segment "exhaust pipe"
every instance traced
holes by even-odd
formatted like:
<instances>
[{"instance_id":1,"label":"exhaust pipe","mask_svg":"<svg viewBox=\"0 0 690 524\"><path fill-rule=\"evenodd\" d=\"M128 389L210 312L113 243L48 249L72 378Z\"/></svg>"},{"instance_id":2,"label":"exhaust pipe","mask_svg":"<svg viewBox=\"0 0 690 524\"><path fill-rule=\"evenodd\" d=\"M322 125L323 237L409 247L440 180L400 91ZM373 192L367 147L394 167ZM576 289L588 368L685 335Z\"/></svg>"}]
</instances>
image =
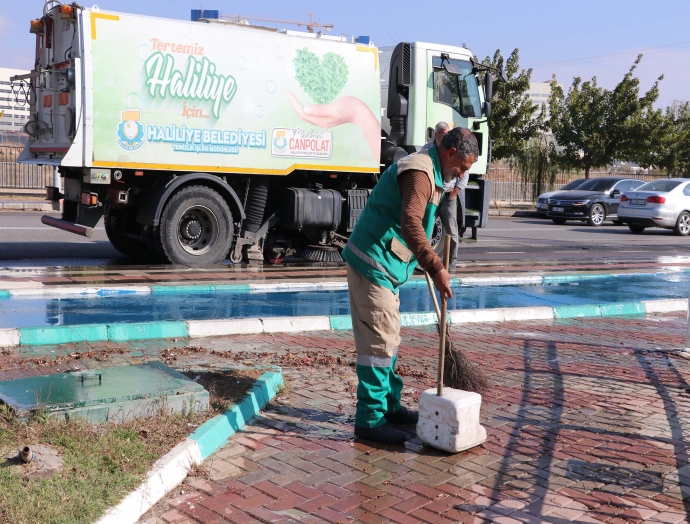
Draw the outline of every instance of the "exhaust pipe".
<instances>
[{"instance_id":1,"label":"exhaust pipe","mask_svg":"<svg viewBox=\"0 0 690 524\"><path fill-rule=\"evenodd\" d=\"M77 224L60 219L55 218L44 214L41 219L42 223L49 226L69 232L74 233L89 238L93 237L94 233L94 228Z\"/></svg>"}]
</instances>

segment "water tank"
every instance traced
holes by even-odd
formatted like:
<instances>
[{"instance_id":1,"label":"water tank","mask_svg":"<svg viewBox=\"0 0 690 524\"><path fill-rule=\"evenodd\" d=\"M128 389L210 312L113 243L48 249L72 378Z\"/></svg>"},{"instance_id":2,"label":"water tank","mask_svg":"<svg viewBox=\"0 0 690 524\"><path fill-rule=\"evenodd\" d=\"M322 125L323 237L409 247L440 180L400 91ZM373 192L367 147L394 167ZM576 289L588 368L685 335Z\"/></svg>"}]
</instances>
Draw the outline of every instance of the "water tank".
<instances>
[{"instance_id":1,"label":"water tank","mask_svg":"<svg viewBox=\"0 0 690 524\"><path fill-rule=\"evenodd\" d=\"M196 21L201 18L210 19L219 19L219 10L197 9L191 9L191 21Z\"/></svg>"}]
</instances>

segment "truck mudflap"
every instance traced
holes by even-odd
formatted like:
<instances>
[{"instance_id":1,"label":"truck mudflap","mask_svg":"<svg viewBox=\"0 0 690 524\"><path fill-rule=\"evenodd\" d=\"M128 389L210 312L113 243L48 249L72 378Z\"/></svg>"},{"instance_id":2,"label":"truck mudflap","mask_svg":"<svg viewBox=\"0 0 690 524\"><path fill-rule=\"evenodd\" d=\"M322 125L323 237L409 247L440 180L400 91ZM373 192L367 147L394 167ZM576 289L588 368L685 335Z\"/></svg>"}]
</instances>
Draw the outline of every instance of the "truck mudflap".
<instances>
[{"instance_id":1,"label":"truck mudflap","mask_svg":"<svg viewBox=\"0 0 690 524\"><path fill-rule=\"evenodd\" d=\"M94 233L94 229L90 227L49 216L48 214L41 217L41 222L46 225L72 233L74 233L89 238L93 237Z\"/></svg>"}]
</instances>

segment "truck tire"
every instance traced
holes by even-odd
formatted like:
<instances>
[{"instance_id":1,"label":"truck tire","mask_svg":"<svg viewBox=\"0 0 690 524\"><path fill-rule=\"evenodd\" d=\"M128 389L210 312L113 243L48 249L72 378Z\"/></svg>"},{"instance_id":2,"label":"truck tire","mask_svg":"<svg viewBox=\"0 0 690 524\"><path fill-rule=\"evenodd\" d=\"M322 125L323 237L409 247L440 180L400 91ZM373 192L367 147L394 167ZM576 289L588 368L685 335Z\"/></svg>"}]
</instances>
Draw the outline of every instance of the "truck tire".
<instances>
[{"instance_id":1,"label":"truck tire","mask_svg":"<svg viewBox=\"0 0 690 524\"><path fill-rule=\"evenodd\" d=\"M104 226L106 234L112 246L126 256L138 260L149 260L154 258L147 245L143 242L126 236L123 227L124 213L120 210L109 210L111 211L103 216Z\"/></svg>"},{"instance_id":2,"label":"truck tire","mask_svg":"<svg viewBox=\"0 0 690 524\"><path fill-rule=\"evenodd\" d=\"M160 225L154 237L158 250L172 263L193 266L211 265L221 263L229 252L234 232L232 214L226 202L218 192L206 186L195 185L185 187L174 193L165 205L161 214Z\"/></svg>"}]
</instances>

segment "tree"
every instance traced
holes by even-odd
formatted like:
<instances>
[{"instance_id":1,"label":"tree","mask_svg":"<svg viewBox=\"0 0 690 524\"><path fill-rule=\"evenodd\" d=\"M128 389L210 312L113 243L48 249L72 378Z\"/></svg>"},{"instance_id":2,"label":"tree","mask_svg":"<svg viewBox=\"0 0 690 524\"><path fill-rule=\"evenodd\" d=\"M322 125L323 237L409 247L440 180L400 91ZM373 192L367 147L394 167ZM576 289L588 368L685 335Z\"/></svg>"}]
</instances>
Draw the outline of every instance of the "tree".
<instances>
[{"instance_id":1,"label":"tree","mask_svg":"<svg viewBox=\"0 0 690 524\"><path fill-rule=\"evenodd\" d=\"M550 108L550 119L545 124L551 131L559 147L561 160L567 165L584 170L587 179L591 168L608 165L615 159L628 160L638 155L648 138L642 123L646 114L653 111L652 105L658 98L658 84L664 78L661 76L644 96L639 97L639 80L633 74L642 57L640 54L621 82L611 91L599 86L595 77L590 81L583 82L579 77L575 77L566 97L557 83L555 75L551 83Z\"/></svg>"},{"instance_id":2,"label":"tree","mask_svg":"<svg viewBox=\"0 0 690 524\"><path fill-rule=\"evenodd\" d=\"M494 82L494 94L491 101L492 107L492 116L488 126L492 143L492 157L497 160L516 156L524 152L527 146L527 142L537 136L543 123L543 105L540 113L534 117L534 112L539 106L533 105L528 94L532 70L519 70L519 51L516 47L505 63L505 70L508 82ZM487 56L481 63L501 69L504 65L504 59L499 48L494 54L493 59Z\"/></svg>"},{"instance_id":3,"label":"tree","mask_svg":"<svg viewBox=\"0 0 690 524\"><path fill-rule=\"evenodd\" d=\"M645 168L654 166L665 171L668 177L685 175L690 177L690 103L686 103L676 108L668 107L664 115L661 110L646 112L639 120L639 124L646 138L646 143L642 145L632 159Z\"/></svg>"}]
</instances>

